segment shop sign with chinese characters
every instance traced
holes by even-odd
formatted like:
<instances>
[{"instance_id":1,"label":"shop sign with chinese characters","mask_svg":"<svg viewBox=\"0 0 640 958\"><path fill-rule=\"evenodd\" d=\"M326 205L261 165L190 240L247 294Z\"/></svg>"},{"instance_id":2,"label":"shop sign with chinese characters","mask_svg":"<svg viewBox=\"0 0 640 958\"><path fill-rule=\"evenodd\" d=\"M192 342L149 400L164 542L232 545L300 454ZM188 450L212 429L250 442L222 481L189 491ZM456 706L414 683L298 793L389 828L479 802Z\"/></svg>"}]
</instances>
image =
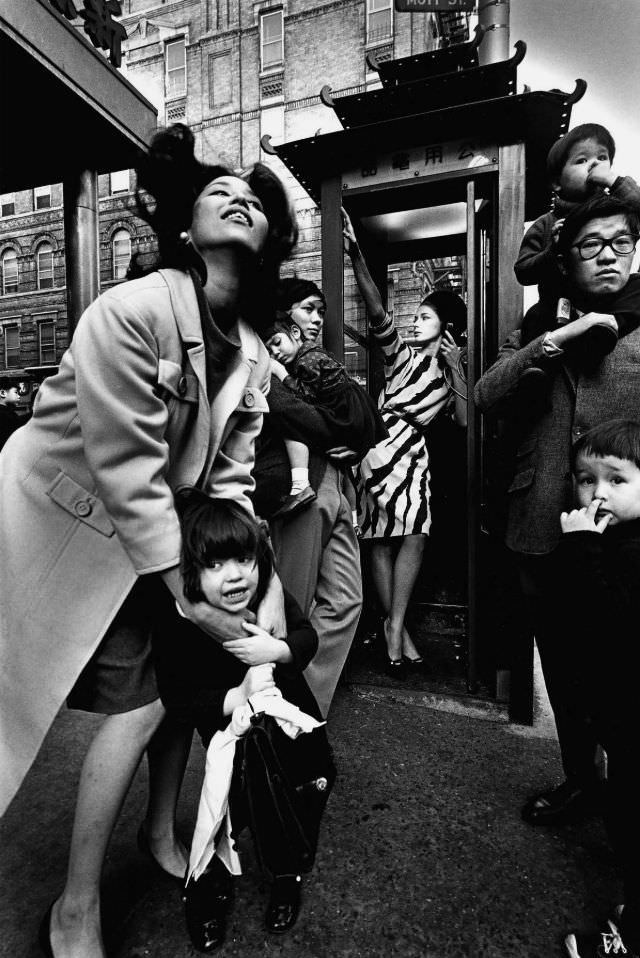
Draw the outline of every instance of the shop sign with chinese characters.
<instances>
[{"instance_id":1,"label":"shop sign with chinese characters","mask_svg":"<svg viewBox=\"0 0 640 958\"><path fill-rule=\"evenodd\" d=\"M476 0L395 0L395 9L399 12L448 12L467 11L472 12L475 8Z\"/></svg>"},{"instance_id":2,"label":"shop sign with chinese characters","mask_svg":"<svg viewBox=\"0 0 640 958\"><path fill-rule=\"evenodd\" d=\"M350 189L432 175L466 170L493 164L498 162L498 147L494 144L485 144L470 140L451 141L397 151L372 157L367 163L343 174L343 189Z\"/></svg>"},{"instance_id":3,"label":"shop sign with chinese characters","mask_svg":"<svg viewBox=\"0 0 640 958\"><path fill-rule=\"evenodd\" d=\"M122 41L127 38L126 29L113 17L122 15L120 0L83 0L83 5L80 10L76 9L74 0L50 0L51 5L62 15L69 20L73 20L79 17L84 20L84 30L95 47L109 51L109 60L116 68L120 67L122 58L121 47Z\"/></svg>"}]
</instances>

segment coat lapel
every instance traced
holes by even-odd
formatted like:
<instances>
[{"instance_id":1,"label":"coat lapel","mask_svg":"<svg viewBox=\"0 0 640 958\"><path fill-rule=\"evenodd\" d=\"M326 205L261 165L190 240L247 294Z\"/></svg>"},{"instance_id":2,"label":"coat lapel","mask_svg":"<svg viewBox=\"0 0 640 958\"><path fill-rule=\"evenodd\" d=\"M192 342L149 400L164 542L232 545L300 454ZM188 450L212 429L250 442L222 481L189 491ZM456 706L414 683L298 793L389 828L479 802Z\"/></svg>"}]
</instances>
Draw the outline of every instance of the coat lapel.
<instances>
[{"instance_id":1,"label":"coat lapel","mask_svg":"<svg viewBox=\"0 0 640 958\"><path fill-rule=\"evenodd\" d=\"M234 424L231 419L243 396L244 390L259 359L260 342L254 330L242 319L238 320L237 327L241 348L231 360L229 374L210 406L207 395L205 351L197 298L191 277L178 270L168 269L160 271L169 289L177 326L188 353L188 357L199 384L199 411L195 437L196 448L205 455L201 475L207 475L227 434Z\"/></svg>"}]
</instances>

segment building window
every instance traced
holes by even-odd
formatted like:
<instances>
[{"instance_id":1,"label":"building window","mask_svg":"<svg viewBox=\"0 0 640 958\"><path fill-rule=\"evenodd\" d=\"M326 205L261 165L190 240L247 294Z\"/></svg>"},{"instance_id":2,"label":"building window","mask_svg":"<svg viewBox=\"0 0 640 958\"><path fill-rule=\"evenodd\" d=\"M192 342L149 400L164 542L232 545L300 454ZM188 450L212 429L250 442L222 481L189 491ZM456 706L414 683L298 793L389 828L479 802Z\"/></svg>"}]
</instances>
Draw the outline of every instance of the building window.
<instances>
[{"instance_id":1,"label":"building window","mask_svg":"<svg viewBox=\"0 0 640 958\"><path fill-rule=\"evenodd\" d=\"M36 187L34 190L34 209L36 210L50 208L52 204L51 201L51 185Z\"/></svg>"},{"instance_id":2,"label":"building window","mask_svg":"<svg viewBox=\"0 0 640 958\"><path fill-rule=\"evenodd\" d=\"M110 191L111 195L129 192L129 169L118 171L110 174Z\"/></svg>"},{"instance_id":3,"label":"building window","mask_svg":"<svg viewBox=\"0 0 640 958\"><path fill-rule=\"evenodd\" d=\"M186 95L186 39L182 37L175 40L167 42L165 48L165 95L168 100Z\"/></svg>"},{"instance_id":4,"label":"building window","mask_svg":"<svg viewBox=\"0 0 640 958\"><path fill-rule=\"evenodd\" d=\"M5 194L0 194L0 216L4 217L7 216L11 216L15 214L15 193L7 193Z\"/></svg>"},{"instance_id":5,"label":"building window","mask_svg":"<svg viewBox=\"0 0 640 958\"><path fill-rule=\"evenodd\" d=\"M211 109L222 107L230 103L232 99L231 55L227 52L209 55L209 105Z\"/></svg>"},{"instance_id":6,"label":"building window","mask_svg":"<svg viewBox=\"0 0 640 958\"><path fill-rule=\"evenodd\" d=\"M39 361L40 365L48 365L56 363L56 344L55 319L43 319L38 322L38 333Z\"/></svg>"},{"instance_id":7,"label":"building window","mask_svg":"<svg viewBox=\"0 0 640 958\"><path fill-rule=\"evenodd\" d=\"M11 249L4 252L2 259L2 288L3 294L8 294L18 292L18 261L16 251Z\"/></svg>"},{"instance_id":8,"label":"building window","mask_svg":"<svg viewBox=\"0 0 640 958\"><path fill-rule=\"evenodd\" d=\"M367 0L367 43L374 43L385 40L392 36L393 23L392 16L392 0Z\"/></svg>"},{"instance_id":9,"label":"building window","mask_svg":"<svg viewBox=\"0 0 640 958\"><path fill-rule=\"evenodd\" d=\"M283 63L283 10L277 10L261 14L260 21L261 65L262 69L270 68Z\"/></svg>"},{"instance_id":10,"label":"building window","mask_svg":"<svg viewBox=\"0 0 640 958\"><path fill-rule=\"evenodd\" d=\"M113 235L112 245L113 279L120 280L125 278L131 257L131 242L130 235L127 230L120 229Z\"/></svg>"},{"instance_id":11,"label":"building window","mask_svg":"<svg viewBox=\"0 0 640 958\"><path fill-rule=\"evenodd\" d=\"M43 289L52 288L54 284L53 253L53 249L50 243L42 243L39 247L37 253L37 285L38 289Z\"/></svg>"},{"instance_id":12,"label":"building window","mask_svg":"<svg viewBox=\"0 0 640 958\"><path fill-rule=\"evenodd\" d=\"M20 333L18 324L8 324L3 326L4 338L4 364L5 368L15 368L20 367Z\"/></svg>"}]
</instances>

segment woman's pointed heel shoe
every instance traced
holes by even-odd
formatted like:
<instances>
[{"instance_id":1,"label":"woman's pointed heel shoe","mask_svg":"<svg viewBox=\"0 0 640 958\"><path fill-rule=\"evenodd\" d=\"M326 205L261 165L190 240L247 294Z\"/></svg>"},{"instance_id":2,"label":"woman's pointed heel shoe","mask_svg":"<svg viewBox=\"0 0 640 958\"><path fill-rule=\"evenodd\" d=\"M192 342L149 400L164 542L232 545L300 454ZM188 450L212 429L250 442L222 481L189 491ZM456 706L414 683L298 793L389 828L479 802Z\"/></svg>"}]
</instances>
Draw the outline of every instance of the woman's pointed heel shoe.
<instances>
[{"instance_id":1,"label":"woman's pointed heel shoe","mask_svg":"<svg viewBox=\"0 0 640 958\"><path fill-rule=\"evenodd\" d=\"M137 834L137 845L140 852L151 861L157 871L161 873L165 878L169 879L174 883L182 887L184 883L184 877L179 877L173 874L164 868L155 857L152 851L144 828L144 824L141 824Z\"/></svg>"},{"instance_id":2,"label":"woman's pointed heel shoe","mask_svg":"<svg viewBox=\"0 0 640 958\"><path fill-rule=\"evenodd\" d=\"M55 902L52 902L42 919L38 933L38 943L43 954L48 958L55 958L51 944L50 935L50 931L52 911Z\"/></svg>"}]
</instances>

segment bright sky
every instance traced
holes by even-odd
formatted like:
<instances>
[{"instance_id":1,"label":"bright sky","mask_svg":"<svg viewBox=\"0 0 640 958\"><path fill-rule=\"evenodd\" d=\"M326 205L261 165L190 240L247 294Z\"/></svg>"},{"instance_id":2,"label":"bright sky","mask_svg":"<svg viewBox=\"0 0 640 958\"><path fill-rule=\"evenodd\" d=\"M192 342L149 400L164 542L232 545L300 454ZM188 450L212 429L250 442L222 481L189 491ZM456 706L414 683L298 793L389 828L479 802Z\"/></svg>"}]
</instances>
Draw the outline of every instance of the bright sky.
<instances>
[{"instance_id":1,"label":"bright sky","mask_svg":"<svg viewBox=\"0 0 640 958\"><path fill-rule=\"evenodd\" d=\"M527 42L527 54L518 69L519 81L527 84L534 90L553 89L572 90L578 76L587 81L588 87L583 99L573 107L570 127L587 122L597 122L607 127L613 135L617 148L614 167L619 174L629 174L640 182L640 0L511 0L510 47L519 39Z\"/></svg>"}]
</instances>

